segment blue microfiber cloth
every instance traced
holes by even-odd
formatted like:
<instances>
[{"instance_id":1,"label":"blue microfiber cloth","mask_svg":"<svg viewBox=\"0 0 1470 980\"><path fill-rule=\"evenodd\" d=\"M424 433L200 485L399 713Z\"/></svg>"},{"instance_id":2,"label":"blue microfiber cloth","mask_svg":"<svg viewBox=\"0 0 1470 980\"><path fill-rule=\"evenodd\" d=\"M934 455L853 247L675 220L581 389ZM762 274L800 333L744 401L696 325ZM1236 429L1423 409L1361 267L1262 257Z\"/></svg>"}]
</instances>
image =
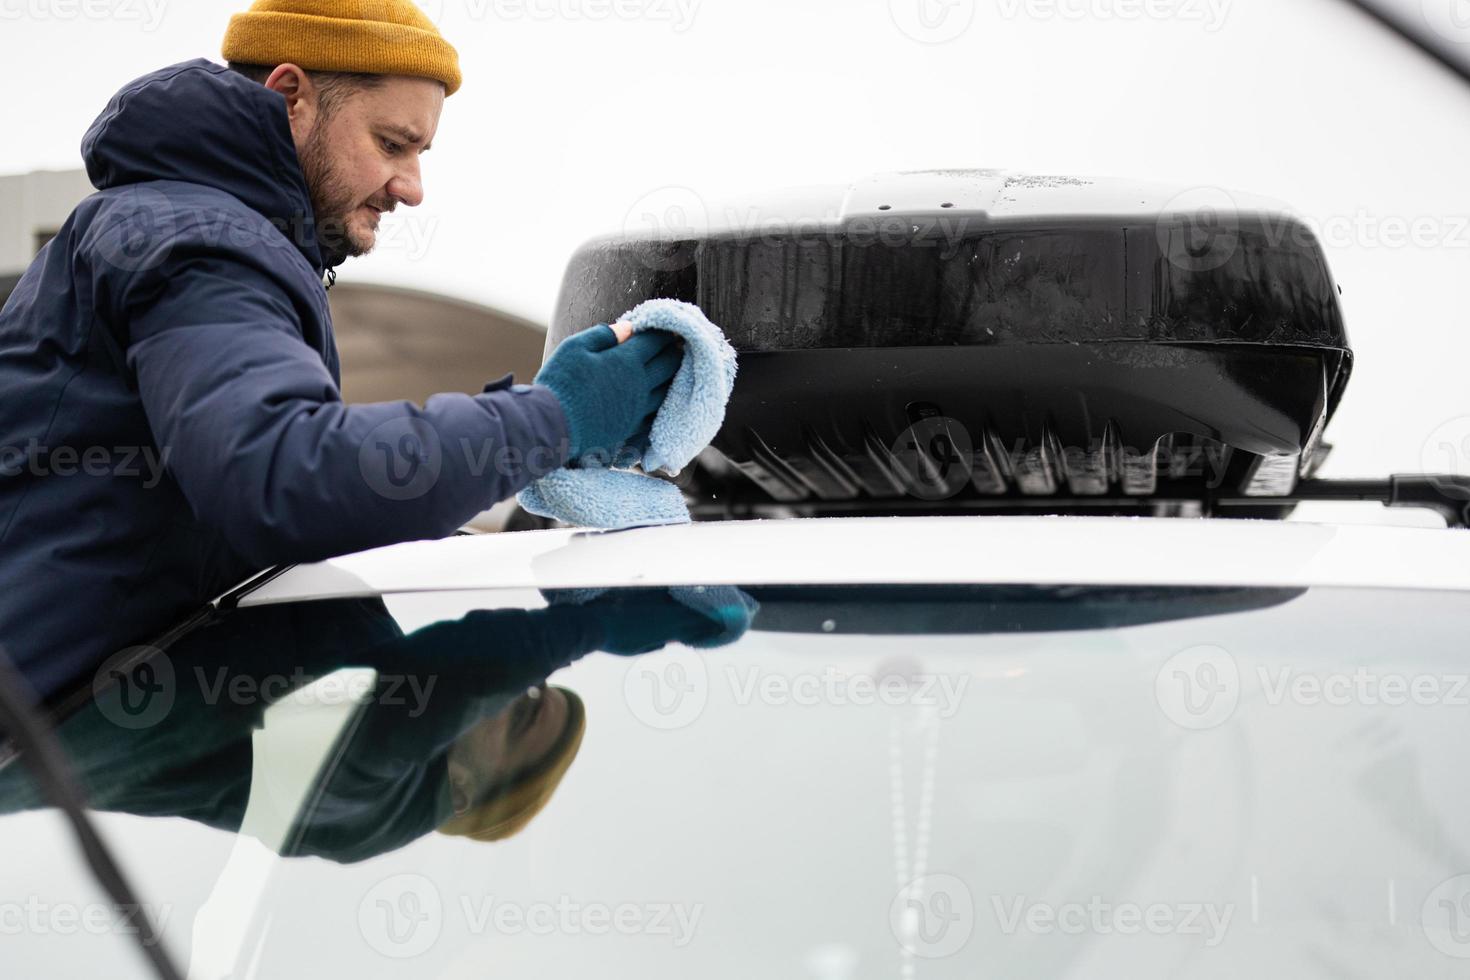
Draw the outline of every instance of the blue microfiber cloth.
<instances>
[{"instance_id":1,"label":"blue microfiber cloth","mask_svg":"<svg viewBox=\"0 0 1470 980\"><path fill-rule=\"evenodd\" d=\"M619 319L632 324L634 331L665 330L684 338L684 357L652 426L648 448L641 459L619 459L619 465L641 466L642 473L620 468L561 468L530 484L517 498L526 511L576 526L610 529L690 522L690 516L681 491L673 483L644 474L662 471L675 476L712 440L722 424L737 372L737 355L722 333L694 304L668 299L656 299L643 302Z\"/></svg>"}]
</instances>

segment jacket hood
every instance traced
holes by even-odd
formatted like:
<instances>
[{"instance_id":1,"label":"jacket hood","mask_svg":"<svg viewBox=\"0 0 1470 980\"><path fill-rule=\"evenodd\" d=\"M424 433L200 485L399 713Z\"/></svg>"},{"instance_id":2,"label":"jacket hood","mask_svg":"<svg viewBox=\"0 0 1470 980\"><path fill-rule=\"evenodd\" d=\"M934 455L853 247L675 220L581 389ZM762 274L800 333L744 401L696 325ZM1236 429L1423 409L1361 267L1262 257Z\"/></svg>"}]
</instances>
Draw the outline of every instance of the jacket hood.
<instances>
[{"instance_id":1,"label":"jacket hood","mask_svg":"<svg viewBox=\"0 0 1470 980\"><path fill-rule=\"evenodd\" d=\"M283 97L225 67L202 58L152 72L130 83L117 92L83 138L82 153L90 181L99 190L154 180L180 181L207 186L229 194L278 225L318 271L323 267L320 251L311 236L290 234L286 229L312 227L310 196L291 134Z\"/></svg>"}]
</instances>

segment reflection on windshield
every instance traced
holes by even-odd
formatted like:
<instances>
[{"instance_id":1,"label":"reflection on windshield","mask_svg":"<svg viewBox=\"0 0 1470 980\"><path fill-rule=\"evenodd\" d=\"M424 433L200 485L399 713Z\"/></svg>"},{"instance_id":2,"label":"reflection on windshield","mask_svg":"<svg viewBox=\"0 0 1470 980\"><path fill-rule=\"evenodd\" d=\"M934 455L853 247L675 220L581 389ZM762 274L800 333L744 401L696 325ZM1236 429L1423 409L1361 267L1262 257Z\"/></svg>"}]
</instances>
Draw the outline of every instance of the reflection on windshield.
<instances>
[{"instance_id":1,"label":"reflection on windshield","mask_svg":"<svg viewBox=\"0 0 1470 980\"><path fill-rule=\"evenodd\" d=\"M519 833L548 802L578 753L586 725L586 711L576 692L544 683L550 675L596 649L621 656L652 652L674 641L699 648L726 645L744 633L755 606L748 596L729 588L551 592L545 609L478 610L404 634L381 601L356 599L243 610L187 635L170 649L116 671L98 696L58 730L95 809L145 816L178 816L231 832L239 831L251 796L255 733L270 708L288 699L326 704L350 700L356 707L334 738L287 834L271 844L284 856L315 855L348 864L406 845L430 832L494 842ZM0 773L0 813L36 809L44 803L14 763Z\"/></svg>"},{"instance_id":2,"label":"reflection on windshield","mask_svg":"<svg viewBox=\"0 0 1470 980\"><path fill-rule=\"evenodd\" d=\"M1447 976L1470 943L1457 917L1470 893L1470 795L1457 749L1470 737L1470 684L1460 652L1470 596L1405 590L863 585L542 593L526 590L430 592L232 610L121 675L61 729L109 835L136 866L169 942L201 977L637 976L653 980L777 975L847 980L875 977L1338 977L1344 935L1362 976ZM2 817L6 888L32 905L0 902L0 932L23 915L27 941L5 940L5 975L114 975L73 941L63 947L77 969L46 970L57 959L55 895L86 894L42 859L41 812ZM0 810L36 809L35 795L8 768L0 772Z\"/></svg>"},{"instance_id":3,"label":"reflection on windshield","mask_svg":"<svg viewBox=\"0 0 1470 980\"><path fill-rule=\"evenodd\" d=\"M305 791L291 798L279 832L255 832L283 856L314 855L349 864L400 848L431 832L493 842L518 834L549 801L580 750L587 721L582 698L567 688L546 685L547 677L594 650L625 656L653 652L674 641L695 647L725 646L744 634L758 608L763 631L852 634L1017 633L1092 629L1215 615L1285 603L1302 590L1194 588L983 586L956 585L568 590L546 593L547 608L478 610L405 633L379 599L349 599L243 609L189 634L167 651L102 672L103 690L59 729L96 809L146 816L176 816L237 833L253 795L254 737L271 706L286 701L355 704L317 748ZM0 813L39 808L40 798L14 765L0 772ZM310 756L309 738L295 747Z\"/></svg>"}]
</instances>

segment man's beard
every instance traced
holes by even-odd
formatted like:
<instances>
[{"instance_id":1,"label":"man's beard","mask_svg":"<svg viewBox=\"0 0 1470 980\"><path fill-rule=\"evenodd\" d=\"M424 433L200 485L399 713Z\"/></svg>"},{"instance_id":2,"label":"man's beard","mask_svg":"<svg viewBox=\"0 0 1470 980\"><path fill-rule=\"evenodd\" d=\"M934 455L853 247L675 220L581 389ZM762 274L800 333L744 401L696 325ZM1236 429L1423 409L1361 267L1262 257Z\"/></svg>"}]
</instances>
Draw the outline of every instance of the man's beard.
<instances>
[{"instance_id":1,"label":"man's beard","mask_svg":"<svg viewBox=\"0 0 1470 980\"><path fill-rule=\"evenodd\" d=\"M321 120L308 137L301 155L301 162L313 209L315 235L325 267L334 268L347 258L361 256L371 250L373 244L354 241L348 229L347 218L358 206L343 184L327 150L324 134L326 120Z\"/></svg>"}]
</instances>

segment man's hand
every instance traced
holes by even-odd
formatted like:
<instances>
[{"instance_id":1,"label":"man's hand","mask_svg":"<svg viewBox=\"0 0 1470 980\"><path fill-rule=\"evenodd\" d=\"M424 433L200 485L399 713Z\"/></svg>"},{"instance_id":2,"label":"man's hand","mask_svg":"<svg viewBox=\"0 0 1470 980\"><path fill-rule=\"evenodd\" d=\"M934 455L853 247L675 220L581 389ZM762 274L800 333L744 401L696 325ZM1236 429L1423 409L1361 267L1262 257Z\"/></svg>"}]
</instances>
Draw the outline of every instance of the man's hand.
<instances>
[{"instance_id":1,"label":"man's hand","mask_svg":"<svg viewBox=\"0 0 1470 980\"><path fill-rule=\"evenodd\" d=\"M652 652L661 649L673 641L688 645L713 639L723 631L722 623L711 616L702 614L677 601L666 589L619 588L610 590L585 604L582 608L601 616L604 632L601 649L608 653L627 656Z\"/></svg>"},{"instance_id":2,"label":"man's hand","mask_svg":"<svg viewBox=\"0 0 1470 980\"><path fill-rule=\"evenodd\" d=\"M556 395L566 416L571 444L567 465L582 463L607 466L624 445L645 446L655 415L664 402L670 382L683 360L678 337L665 331L647 331L631 337L631 325L620 323L617 329L603 323L568 337L555 349L534 380Z\"/></svg>"}]
</instances>

